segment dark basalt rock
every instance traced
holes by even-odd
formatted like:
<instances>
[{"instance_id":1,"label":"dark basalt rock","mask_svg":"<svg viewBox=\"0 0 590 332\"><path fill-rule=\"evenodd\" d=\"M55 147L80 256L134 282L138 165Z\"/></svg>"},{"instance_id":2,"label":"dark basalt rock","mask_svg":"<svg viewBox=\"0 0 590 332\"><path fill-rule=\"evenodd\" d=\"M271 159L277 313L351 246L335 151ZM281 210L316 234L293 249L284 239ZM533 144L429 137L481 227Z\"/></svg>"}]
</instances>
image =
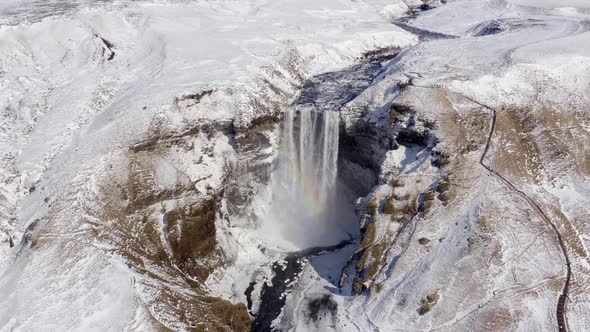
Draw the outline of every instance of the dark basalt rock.
<instances>
[{"instance_id":1,"label":"dark basalt rock","mask_svg":"<svg viewBox=\"0 0 590 332\"><path fill-rule=\"evenodd\" d=\"M362 59L367 60L370 62L382 62L390 60L396 57L400 52L400 48L382 48L374 50L363 53L361 60Z\"/></svg>"},{"instance_id":2,"label":"dark basalt rock","mask_svg":"<svg viewBox=\"0 0 590 332\"><path fill-rule=\"evenodd\" d=\"M430 243L431 241L429 239L425 238L421 238L418 240L419 244L424 245L426 245Z\"/></svg>"},{"instance_id":3,"label":"dark basalt rock","mask_svg":"<svg viewBox=\"0 0 590 332\"><path fill-rule=\"evenodd\" d=\"M501 22L497 20L492 20L485 22L481 23L472 29L471 30L471 35L475 37L479 37L497 34L502 32L506 30L505 25Z\"/></svg>"},{"instance_id":4,"label":"dark basalt rock","mask_svg":"<svg viewBox=\"0 0 590 332\"><path fill-rule=\"evenodd\" d=\"M423 4L418 7L420 10L421 11L427 11L432 9L435 8L430 5L425 3Z\"/></svg>"},{"instance_id":5,"label":"dark basalt rock","mask_svg":"<svg viewBox=\"0 0 590 332\"><path fill-rule=\"evenodd\" d=\"M253 303L251 297L255 287L256 283L255 281L252 281L246 289L244 293L245 297L246 295L247 303L247 307L249 312L251 313Z\"/></svg>"},{"instance_id":6,"label":"dark basalt rock","mask_svg":"<svg viewBox=\"0 0 590 332\"><path fill-rule=\"evenodd\" d=\"M403 128L399 133L396 139L398 143L405 146L412 145L428 146L431 136L429 132L424 130L417 130L410 128Z\"/></svg>"},{"instance_id":7,"label":"dark basalt rock","mask_svg":"<svg viewBox=\"0 0 590 332\"><path fill-rule=\"evenodd\" d=\"M298 276L303 267L300 256L292 254L287 256L283 262L275 262L272 267L273 275L271 287L265 281L262 287L260 298L260 307L252 322L251 329L252 332L269 332L274 330L271 327L273 321L279 316L286 301L285 293L289 290L290 284L284 281L290 278Z\"/></svg>"},{"instance_id":8,"label":"dark basalt rock","mask_svg":"<svg viewBox=\"0 0 590 332\"><path fill-rule=\"evenodd\" d=\"M244 215L247 207L255 195L256 185L264 185L269 184L272 167L272 163L268 161L270 156L268 151L271 146L270 134L277 128L281 118L277 115L266 115L252 120L247 126L239 127L234 127L234 144L238 154L238 160L231 170L229 183L226 187L226 197L229 203L228 209L231 215Z\"/></svg>"},{"instance_id":9,"label":"dark basalt rock","mask_svg":"<svg viewBox=\"0 0 590 332\"><path fill-rule=\"evenodd\" d=\"M314 299L309 302L307 307L308 311L307 315L312 321L317 322L323 319L322 318L327 316L333 318L331 319L336 320L337 313L338 307L337 303L333 300L331 294L326 294L320 298Z\"/></svg>"}]
</instances>

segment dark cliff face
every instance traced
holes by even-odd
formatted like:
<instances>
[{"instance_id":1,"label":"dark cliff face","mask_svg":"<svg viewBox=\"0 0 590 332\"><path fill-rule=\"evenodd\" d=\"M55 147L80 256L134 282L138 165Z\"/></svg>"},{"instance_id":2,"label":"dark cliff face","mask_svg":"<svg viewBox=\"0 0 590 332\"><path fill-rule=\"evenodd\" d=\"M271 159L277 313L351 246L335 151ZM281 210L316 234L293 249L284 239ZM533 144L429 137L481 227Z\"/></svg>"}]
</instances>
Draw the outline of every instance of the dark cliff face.
<instances>
[{"instance_id":1,"label":"dark cliff face","mask_svg":"<svg viewBox=\"0 0 590 332\"><path fill-rule=\"evenodd\" d=\"M280 89L269 81L265 81L261 87L261 91L252 99L253 114L249 116L248 121L235 120L234 125L235 148L237 155L237 160L232 169L226 194L229 204L230 213L234 215L247 216L255 222L258 217L249 210L250 205L259 192L269 184L274 159L277 153L282 120L282 113L286 107L286 103L294 97L294 91L299 91L297 96L292 103L292 107L305 106L320 110L337 111L367 88L381 69L381 60L386 60L397 54L397 50L385 49L372 54L366 54L361 63L335 72L331 72L315 76L305 80L299 75L295 75L298 59L294 56L287 57L282 66L290 70L290 77L277 73L282 79L288 81L293 90L289 92Z\"/></svg>"},{"instance_id":2,"label":"dark cliff face","mask_svg":"<svg viewBox=\"0 0 590 332\"><path fill-rule=\"evenodd\" d=\"M257 216L248 212L248 209L258 190L269 184L272 168L272 160L274 152L272 148L274 143L273 138L278 130L280 121L279 113L272 115L266 115L256 118L248 125L234 128L235 146L237 154L237 162L232 166L226 193L226 197L229 203L229 210L230 214L238 216L247 216L256 220Z\"/></svg>"},{"instance_id":3,"label":"dark cliff face","mask_svg":"<svg viewBox=\"0 0 590 332\"><path fill-rule=\"evenodd\" d=\"M377 184L380 167L385 154L392 146L393 139L391 134L387 130L383 131L367 122L360 120L351 128L345 129L343 125L340 130L338 169L339 177L344 184L358 197L364 196Z\"/></svg>"},{"instance_id":4,"label":"dark cliff face","mask_svg":"<svg viewBox=\"0 0 590 332\"><path fill-rule=\"evenodd\" d=\"M369 109L360 101L349 105L344 111L344 124L340 136L339 173L342 178L358 197L365 197L356 209L362 234L359 246L348 262L348 266L354 266L354 275L343 274L340 283L341 288L348 277L352 279L352 294L359 294L374 286L374 279L388 265L397 246L408 241L406 235L412 228L412 222L417 215L427 210L432 204L434 197L431 186L417 185L411 177L407 179L399 178L402 170L390 170L384 173L383 166L388 152L397 150L403 147L405 151L423 151L422 155L429 159L433 166L441 168L440 152L434 150L438 142L435 133L436 124L418 112L412 105L396 102L380 109ZM398 189L405 193L404 187L418 188L423 186L426 191L410 194L397 194ZM382 196L376 188L387 188L388 196ZM408 163L415 163L417 156L405 161ZM399 93L403 95L405 87L399 86ZM379 226L380 222L388 224Z\"/></svg>"},{"instance_id":5,"label":"dark cliff face","mask_svg":"<svg viewBox=\"0 0 590 332\"><path fill-rule=\"evenodd\" d=\"M376 61L370 61L338 71L315 76L304 82L301 92L291 105L296 117L300 115L302 108L310 108L319 113L326 112L340 112L344 105L354 99L368 87L381 68L381 64ZM351 242L344 238L342 243L333 247L309 248L300 252L290 253L284 259L273 264L271 285L264 283L261 287L259 309L253 313L255 319L251 328L255 331L272 331L271 324L281 313L292 284L288 280L294 280L302 270L306 256L325 250L338 250ZM245 179L254 180L264 184L268 183L272 170L269 164L262 163L257 160L268 160L268 156L261 152L273 146L268 135L274 130L277 135L281 127L278 114L276 117L265 117L254 119L248 127L236 128L236 144L245 161L244 166L237 174L236 183ZM324 318L335 319L336 311L336 303L328 297L311 300L309 307L309 316L311 320L318 321ZM343 179L347 178L364 184L355 187L353 191L360 189L364 196L376 180L374 171L370 168L363 174L355 171L353 176L348 176L341 171L346 168L339 166L339 178L344 187L338 188L348 192L350 183ZM357 159L352 159L359 152L357 143L348 141L340 135L340 148L338 152L340 160L355 167L361 167L342 157L348 151L352 152L351 159L358 163L363 157L369 162L371 151ZM247 206L252 198L254 191L248 192L236 188L231 190L231 201L235 209L240 205ZM250 304L254 284L250 284L247 295ZM322 121L323 117L319 116L317 121ZM342 204L351 204L350 201Z\"/></svg>"}]
</instances>

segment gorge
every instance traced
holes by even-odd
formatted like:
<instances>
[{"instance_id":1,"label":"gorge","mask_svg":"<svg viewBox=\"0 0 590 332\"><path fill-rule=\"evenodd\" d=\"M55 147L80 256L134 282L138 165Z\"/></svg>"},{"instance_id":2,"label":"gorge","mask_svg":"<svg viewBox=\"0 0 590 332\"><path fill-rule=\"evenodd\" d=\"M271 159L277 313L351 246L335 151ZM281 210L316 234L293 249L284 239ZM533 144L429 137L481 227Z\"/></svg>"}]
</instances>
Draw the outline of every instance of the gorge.
<instances>
[{"instance_id":1,"label":"gorge","mask_svg":"<svg viewBox=\"0 0 590 332\"><path fill-rule=\"evenodd\" d=\"M243 1L11 0L0 7L0 331L369 331L590 331L590 183L590 90L590 5L578 0L325 0Z\"/></svg>"}]
</instances>

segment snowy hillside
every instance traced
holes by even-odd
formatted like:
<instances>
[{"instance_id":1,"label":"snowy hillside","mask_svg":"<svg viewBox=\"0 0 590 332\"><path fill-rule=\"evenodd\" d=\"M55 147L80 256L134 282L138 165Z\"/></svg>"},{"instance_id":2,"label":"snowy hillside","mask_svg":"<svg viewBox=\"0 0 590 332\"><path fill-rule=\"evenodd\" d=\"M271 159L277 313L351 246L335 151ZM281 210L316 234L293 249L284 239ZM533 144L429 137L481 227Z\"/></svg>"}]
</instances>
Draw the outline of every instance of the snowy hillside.
<instances>
[{"instance_id":1,"label":"snowy hillside","mask_svg":"<svg viewBox=\"0 0 590 332\"><path fill-rule=\"evenodd\" d=\"M590 179L590 4L581 0L466 0L430 1L408 0L163 1L15 0L0 5L0 331L143 331L176 330L215 331L518 331L590 331Z\"/></svg>"}]
</instances>

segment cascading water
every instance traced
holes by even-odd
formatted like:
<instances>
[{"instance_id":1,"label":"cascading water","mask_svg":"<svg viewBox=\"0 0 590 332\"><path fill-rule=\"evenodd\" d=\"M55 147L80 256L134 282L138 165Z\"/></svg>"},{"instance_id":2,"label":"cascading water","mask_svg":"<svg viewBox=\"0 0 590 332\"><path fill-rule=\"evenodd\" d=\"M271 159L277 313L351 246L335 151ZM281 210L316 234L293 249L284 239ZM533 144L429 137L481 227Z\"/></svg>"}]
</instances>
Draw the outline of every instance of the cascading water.
<instances>
[{"instance_id":1,"label":"cascading water","mask_svg":"<svg viewBox=\"0 0 590 332\"><path fill-rule=\"evenodd\" d=\"M275 324L287 300L287 294L307 262L301 258L316 255L324 251L333 252L343 248L359 235L358 219L353 210L358 193L349 189L339 181L338 170L340 110L369 86L381 67L376 61L357 65L338 71L321 74L307 80L299 96L285 112L280 139L279 153L271 178L271 188L270 208L266 205L260 206L266 213L256 239L265 248L289 251L271 266L273 276L270 283L264 282L260 291L258 311L252 324L252 332L280 330ZM322 276L335 276L342 268L339 261L330 262L310 259L309 264ZM344 251L342 256L345 260L349 257L350 251ZM281 319L285 319L292 325L288 313ZM249 292L245 295L249 298L253 294ZM265 201L266 195L260 200Z\"/></svg>"},{"instance_id":2,"label":"cascading water","mask_svg":"<svg viewBox=\"0 0 590 332\"><path fill-rule=\"evenodd\" d=\"M295 105L286 110L282 129L280 155L272 178L273 188L270 217L266 220L267 227L278 226L280 237L298 248L336 243L348 237L346 218L342 212L346 209L346 215L351 216L350 207L340 207L338 203L339 187L337 181L339 125L339 112L318 109L309 105Z\"/></svg>"},{"instance_id":3,"label":"cascading water","mask_svg":"<svg viewBox=\"0 0 590 332\"><path fill-rule=\"evenodd\" d=\"M263 221L262 234L267 245L279 247L290 250L295 250L318 246L330 246L355 237L359 232L359 224L354 212L354 194L338 181L338 168L340 109L367 88L382 66L377 61L353 66L340 71L321 74L307 80L299 96L285 112L278 159L271 178L272 184L272 196L267 214Z\"/></svg>"},{"instance_id":4,"label":"cascading water","mask_svg":"<svg viewBox=\"0 0 590 332\"><path fill-rule=\"evenodd\" d=\"M332 206L337 174L339 117L337 112L330 111L326 112L319 112L306 107L300 107L286 111L285 116L283 142L287 150L279 167L287 167L285 175L289 175L285 180L284 189L290 192L294 198L299 197L308 201L301 203L308 203L312 213L318 217Z\"/></svg>"}]
</instances>

